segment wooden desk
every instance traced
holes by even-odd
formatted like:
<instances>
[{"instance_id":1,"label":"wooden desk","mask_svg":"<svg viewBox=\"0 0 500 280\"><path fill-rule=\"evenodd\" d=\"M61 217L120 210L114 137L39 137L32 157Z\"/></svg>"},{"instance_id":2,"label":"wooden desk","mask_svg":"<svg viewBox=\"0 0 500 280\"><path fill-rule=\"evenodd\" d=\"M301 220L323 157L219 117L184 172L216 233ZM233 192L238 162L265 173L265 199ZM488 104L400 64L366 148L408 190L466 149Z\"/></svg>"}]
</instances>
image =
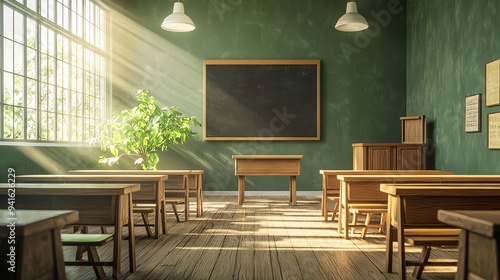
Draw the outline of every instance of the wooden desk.
<instances>
[{"instance_id":1,"label":"wooden desk","mask_svg":"<svg viewBox=\"0 0 500 280\"><path fill-rule=\"evenodd\" d=\"M0 210L0 268L4 279L66 279L64 260L60 232L60 228L66 225L78 222L78 211L60 211L48 210L44 211L22 210ZM9 268L14 270L13 273Z\"/></svg>"},{"instance_id":2,"label":"wooden desk","mask_svg":"<svg viewBox=\"0 0 500 280\"><path fill-rule=\"evenodd\" d=\"M500 198L500 184L482 184L478 183L470 184L427 184L422 183L418 184L381 184L380 190L389 195L389 201L386 244L386 272L392 272L392 264L393 242L397 239L398 244L399 270L400 279L406 279L406 265L414 265L423 269L422 263L415 261L409 261L405 259L405 240L408 236L410 230L422 230L430 232L436 230L449 229L453 227L443 223L437 219L438 210L444 209L449 210L500 210L500 205L498 202ZM450 265L450 263L436 262L425 262L429 265ZM430 248L424 248L425 253L430 255ZM394 228L398 231L395 238L393 229Z\"/></svg>"},{"instance_id":3,"label":"wooden desk","mask_svg":"<svg viewBox=\"0 0 500 280\"><path fill-rule=\"evenodd\" d=\"M327 222L328 216L328 205L327 196L335 196L340 197L340 187L341 183L336 176L343 175L425 175L448 174L453 174L449 171L437 170L320 170L320 174L322 175L322 214Z\"/></svg>"},{"instance_id":4,"label":"wooden desk","mask_svg":"<svg viewBox=\"0 0 500 280\"><path fill-rule=\"evenodd\" d=\"M18 182L44 182L67 183L124 183L141 184L141 190L133 194L133 203L155 203L155 238L159 238L160 232L159 228L161 223L163 234L166 234L167 229L166 220L166 212L164 183L169 177L165 175L150 175L146 174L138 175L100 175L96 174L92 175L62 174L51 174L47 175L20 175L15 177Z\"/></svg>"},{"instance_id":5,"label":"wooden desk","mask_svg":"<svg viewBox=\"0 0 500 280\"><path fill-rule=\"evenodd\" d=\"M500 279L500 211L456 211L438 210L438 220L449 225L454 226L461 229L459 245L458 270L455 279Z\"/></svg>"},{"instance_id":6,"label":"wooden desk","mask_svg":"<svg viewBox=\"0 0 500 280\"><path fill-rule=\"evenodd\" d=\"M235 159L235 175L238 176L238 201L239 205L242 205L244 200L245 180L245 176L290 176L290 201L292 205L296 205L296 176L300 176L300 160L304 157L301 155L233 155L232 158Z\"/></svg>"},{"instance_id":7,"label":"wooden desk","mask_svg":"<svg viewBox=\"0 0 500 280\"><path fill-rule=\"evenodd\" d=\"M140 190L140 185L136 184L65 184L17 183L15 187L16 198L15 203L17 209L46 210L65 210L70 209L79 211L79 221L74 225L105 226L113 226L115 235L113 247L113 277L120 279L121 244L122 240L122 229L125 223L129 224L128 230L129 238L129 264L130 272L135 272L136 268L134 227L132 209L132 193ZM0 184L0 209L7 209L7 201L9 187L8 184Z\"/></svg>"},{"instance_id":8,"label":"wooden desk","mask_svg":"<svg viewBox=\"0 0 500 280\"><path fill-rule=\"evenodd\" d=\"M344 193L348 193L350 188L362 188L367 189L363 199L372 203L387 203L387 196L380 196L380 184L386 183L387 184L425 183L500 183L500 175L472 175L438 174L408 175L390 174L383 175L337 175L338 180L342 182L342 187L340 193L341 201L338 228L341 232L345 226L346 230L349 227L348 222L348 217L344 212L350 201L349 199L343 200ZM347 239L348 237L348 230L344 234Z\"/></svg>"},{"instance_id":9,"label":"wooden desk","mask_svg":"<svg viewBox=\"0 0 500 280\"><path fill-rule=\"evenodd\" d=\"M73 170L66 172L69 174L92 175L96 174L101 175L168 175L168 180L164 182L166 197L174 196L181 191L183 192L183 196L185 203L185 221L189 221L189 215L190 211L189 207L190 191L196 192L197 206L197 217L201 217L203 212L202 178L204 171L202 170Z\"/></svg>"}]
</instances>

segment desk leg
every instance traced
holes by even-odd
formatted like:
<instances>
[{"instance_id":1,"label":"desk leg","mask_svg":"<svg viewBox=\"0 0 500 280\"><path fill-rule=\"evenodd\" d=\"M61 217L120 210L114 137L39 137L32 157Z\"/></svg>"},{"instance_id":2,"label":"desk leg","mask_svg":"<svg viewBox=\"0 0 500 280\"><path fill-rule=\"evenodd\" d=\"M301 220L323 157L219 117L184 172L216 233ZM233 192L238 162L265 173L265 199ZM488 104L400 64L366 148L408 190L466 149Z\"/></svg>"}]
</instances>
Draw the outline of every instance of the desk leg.
<instances>
[{"instance_id":1,"label":"desk leg","mask_svg":"<svg viewBox=\"0 0 500 280\"><path fill-rule=\"evenodd\" d=\"M199 174L196 176L197 184L197 217L201 217L203 214L203 203L202 184L202 176L203 175Z\"/></svg>"},{"instance_id":2,"label":"desk leg","mask_svg":"<svg viewBox=\"0 0 500 280\"><path fill-rule=\"evenodd\" d=\"M323 174L322 177L322 195L321 206L322 216L324 217L325 221L328 221L328 210L327 191L326 187L327 189L326 183L327 185L327 180L326 175Z\"/></svg>"},{"instance_id":3,"label":"desk leg","mask_svg":"<svg viewBox=\"0 0 500 280\"><path fill-rule=\"evenodd\" d=\"M186 223L189 219L189 212L190 214L189 205L189 186L188 179L189 179L188 175L183 175L183 181L185 193L185 199L184 197L185 203L185 213L184 213Z\"/></svg>"},{"instance_id":4,"label":"desk leg","mask_svg":"<svg viewBox=\"0 0 500 280\"><path fill-rule=\"evenodd\" d=\"M160 235L160 217L162 216L161 209L160 200L161 202L160 196L161 196L160 192L161 188L161 182L157 182L156 189L156 194L155 201L156 199L155 208L155 226L154 224L155 232L155 239L158 239Z\"/></svg>"},{"instance_id":5,"label":"desk leg","mask_svg":"<svg viewBox=\"0 0 500 280\"><path fill-rule=\"evenodd\" d=\"M165 192L165 182L163 181L161 181L158 190L158 197L160 198L158 202L160 203L160 209L162 224L162 233L165 234L167 233L167 229L166 212Z\"/></svg>"},{"instance_id":6,"label":"desk leg","mask_svg":"<svg viewBox=\"0 0 500 280\"><path fill-rule=\"evenodd\" d=\"M344 183L341 183L339 194L339 207L338 226L338 232L339 234L342 233L343 228L344 208L344 200L343 196L344 188L343 190Z\"/></svg>"},{"instance_id":7,"label":"desk leg","mask_svg":"<svg viewBox=\"0 0 500 280\"><path fill-rule=\"evenodd\" d=\"M57 279L66 279L65 267L64 262L64 256L62 248L61 234L59 228L55 228L51 230L51 232L53 240L53 245L54 247L52 248L54 255L55 276L57 276ZM102 269L102 265L100 268Z\"/></svg>"},{"instance_id":8,"label":"desk leg","mask_svg":"<svg viewBox=\"0 0 500 280\"><path fill-rule=\"evenodd\" d=\"M401 280L405 280L406 278L406 269L405 248L404 227L402 222L404 214L403 215L404 209L401 207L403 207L402 198L398 196L397 203L396 215L397 231L398 255L399 259L399 279Z\"/></svg>"},{"instance_id":9,"label":"desk leg","mask_svg":"<svg viewBox=\"0 0 500 280\"><path fill-rule=\"evenodd\" d=\"M136 271L136 265L135 244L135 237L133 213L133 207L132 194L128 194L128 207L129 211L128 216L128 221L129 227L128 225L129 243L129 269L132 274ZM123 225L120 225L120 229L121 229Z\"/></svg>"},{"instance_id":10,"label":"desk leg","mask_svg":"<svg viewBox=\"0 0 500 280\"><path fill-rule=\"evenodd\" d=\"M393 250L394 234L395 234L394 229L391 224L392 223L391 218L391 212L394 211L391 207L392 203L391 204L391 199L389 196L388 203L388 208L386 222L386 264L385 271L388 273L392 273Z\"/></svg>"},{"instance_id":11,"label":"desk leg","mask_svg":"<svg viewBox=\"0 0 500 280\"><path fill-rule=\"evenodd\" d=\"M245 182L245 176L238 176L238 204L241 205L243 204L244 200Z\"/></svg>"},{"instance_id":12,"label":"desk leg","mask_svg":"<svg viewBox=\"0 0 500 280\"><path fill-rule=\"evenodd\" d=\"M468 260L469 240L468 242L469 237L468 230L462 229L459 236L459 244L458 261L456 277L455 279L460 280L467 279L468 275Z\"/></svg>"},{"instance_id":13,"label":"desk leg","mask_svg":"<svg viewBox=\"0 0 500 280\"><path fill-rule=\"evenodd\" d=\"M121 272L121 252L122 230L123 224L122 217L124 210L128 206L128 217L129 215L128 224L128 228L133 230L133 219L129 218L133 216L132 204L127 205L123 205L122 196L118 196L116 199L116 211L114 232L113 253L113 279L121 279L120 270ZM134 236L130 236L130 230L129 232L129 241L130 243L133 237ZM132 252L130 252L130 257Z\"/></svg>"},{"instance_id":14,"label":"desk leg","mask_svg":"<svg viewBox=\"0 0 500 280\"><path fill-rule=\"evenodd\" d=\"M349 225L349 219L348 204L347 200L345 200L344 207L344 212L345 210L343 217L344 218L343 225L344 237L347 241L349 238L349 230L350 232Z\"/></svg>"},{"instance_id":15,"label":"desk leg","mask_svg":"<svg viewBox=\"0 0 500 280\"><path fill-rule=\"evenodd\" d=\"M295 206L297 205L296 198L296 176L290 176L290 199L291 205Z\"/></svg>"}]
</instances>

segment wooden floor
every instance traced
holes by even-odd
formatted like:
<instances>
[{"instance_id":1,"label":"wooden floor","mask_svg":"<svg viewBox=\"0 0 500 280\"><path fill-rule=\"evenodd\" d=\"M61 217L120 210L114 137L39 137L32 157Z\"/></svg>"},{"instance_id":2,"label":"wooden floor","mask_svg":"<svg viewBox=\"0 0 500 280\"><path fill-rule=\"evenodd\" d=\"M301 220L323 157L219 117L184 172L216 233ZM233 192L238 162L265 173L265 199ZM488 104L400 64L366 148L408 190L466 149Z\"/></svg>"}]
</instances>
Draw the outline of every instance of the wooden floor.
<instances>
[{"instance_id":1,"label":"wooden floor","mask_svg":"<svg viewBox=\"0 0 500 280\"><path fill-rule=\"evenodd\" d=\"M360 239L358 234L354 234L352 240L344 240L336 231L336 222L325 222L320 212L320 196L299 196L297 206L289 206L287 197L247 197L243 206L238 206L236 196L206 196L204 202L204 214L201 218L194 215L196 204L191 202L191 221L178 223L170 210L168 214L168 233L157 239L148 238L143 227L136 227L136 240L137 272L132 274L128 272L127 241L123 242L122 271L124 279L223 279L260 279L265 280L282 279L397 279L397 273L384 273L385 236L371 231L365 240ZM422 279L454 279L455 267L429 267L424 270ZM68 279L95 279L95 275L91 267L66 267ZM449 258L457 259L456 249L435 249L430 257ZM109 244L98 249L102 260L111 259L112 248ZM74 258L75 249L66 247L64 251L66 259ZM415 256L420 248L408 249L407 259ZM106 274L110 279L111 267L105 267ZM397 254L394 258L394 270L397 271ZM410 267L407 276L411 279ZM136 220L141 221L137 215Z\"/></svg>"}]
</instances>

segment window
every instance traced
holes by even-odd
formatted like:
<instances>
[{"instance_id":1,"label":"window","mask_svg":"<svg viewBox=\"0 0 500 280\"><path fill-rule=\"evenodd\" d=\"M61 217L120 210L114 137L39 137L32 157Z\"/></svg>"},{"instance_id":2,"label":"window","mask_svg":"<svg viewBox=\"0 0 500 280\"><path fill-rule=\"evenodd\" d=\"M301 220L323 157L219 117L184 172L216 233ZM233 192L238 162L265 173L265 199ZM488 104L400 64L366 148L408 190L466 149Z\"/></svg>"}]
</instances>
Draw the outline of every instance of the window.
<instances>
[{"instance_id":1,"label":"window","mask_svg":"<svg viewBox=\"0 0 500 280\"><path fill-rule=\"evenodd\" d=\"M85 142L95 134L98 124L106 119L106 102L109 95L107 83L108 67L106 11L104 7L90 0L0 0L0 11L2 15L0 22L0 63L1 70L0 85L4 90L0 93L0 140L12 140L56 142Z\"/></svg>"}]
</instances>

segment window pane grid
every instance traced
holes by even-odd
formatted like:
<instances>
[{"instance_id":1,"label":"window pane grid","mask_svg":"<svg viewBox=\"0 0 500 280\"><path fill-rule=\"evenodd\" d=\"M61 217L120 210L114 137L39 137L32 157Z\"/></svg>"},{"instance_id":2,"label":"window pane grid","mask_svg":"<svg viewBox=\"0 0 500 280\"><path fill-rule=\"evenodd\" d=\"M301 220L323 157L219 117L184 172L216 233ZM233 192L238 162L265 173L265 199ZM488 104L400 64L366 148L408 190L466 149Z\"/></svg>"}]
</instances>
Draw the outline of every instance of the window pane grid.
<instances>
[{"instance_id":1,"label":"window pane grid","mask_svg":"<svg viewBox=\"0 0 500 280\"><path fill-rule=\"evenodd\" d=\"M18 2L40 15L40 19L32 18L33 14L14 3L6 4L0 0L2 13L0 45L3 49L0 61L0 84L3 90L0 100L0 114L3 118L0 124L0 139L56 141L73 141L82 142L95 135L97 125L105 121L105 103L108 95L106 89L107 59L93 50L105 50L106 42L105 11L89 0L27 0ZM56 25L50 25L46 20L52 21ZM72 38L71 34L83 39Z\"/></svg>"}]
</instances>

